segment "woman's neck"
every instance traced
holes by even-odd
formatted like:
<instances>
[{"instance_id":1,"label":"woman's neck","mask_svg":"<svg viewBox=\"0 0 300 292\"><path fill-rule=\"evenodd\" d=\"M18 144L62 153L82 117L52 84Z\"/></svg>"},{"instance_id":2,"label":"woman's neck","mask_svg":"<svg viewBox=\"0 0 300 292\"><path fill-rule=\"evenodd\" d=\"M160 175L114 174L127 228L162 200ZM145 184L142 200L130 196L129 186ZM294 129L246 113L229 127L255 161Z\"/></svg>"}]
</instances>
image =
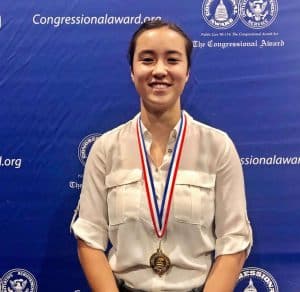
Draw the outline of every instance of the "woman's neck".
<instances>
[{"instance_id":1,"label":"woman's neck","mask_svg":"<svg viewBox=\"0 0 300 292\"><path fill-rule=\"evenodd\" d=\"M172 130L176 125L180 119L181 117L181 110L179 107L178 109L174 111L158 112L150 112L146 110L142 106L141 111L141 118L144 125L147 129L152 135L152 137L158 137L156 138L167 136L168 139L169 135Z\"/></svg>"},{"instance_id":2,"label":"woman's neck","mask_svg":"<svg viewBox=\"0 0 300 292\"><path fill-rule=\"evenodd\" d=\"M152 138L152 141L150 149L150 155L153 162L156 167L159 167L162 163L171 132L176 125L180 119L181 115L181 111L180 106L177 111L159 112L161 113L155 112L155 113L147 111L142 107L141 110L141 118L144 125L148 130L151 134Z\"/></svg>"}]
</instances>

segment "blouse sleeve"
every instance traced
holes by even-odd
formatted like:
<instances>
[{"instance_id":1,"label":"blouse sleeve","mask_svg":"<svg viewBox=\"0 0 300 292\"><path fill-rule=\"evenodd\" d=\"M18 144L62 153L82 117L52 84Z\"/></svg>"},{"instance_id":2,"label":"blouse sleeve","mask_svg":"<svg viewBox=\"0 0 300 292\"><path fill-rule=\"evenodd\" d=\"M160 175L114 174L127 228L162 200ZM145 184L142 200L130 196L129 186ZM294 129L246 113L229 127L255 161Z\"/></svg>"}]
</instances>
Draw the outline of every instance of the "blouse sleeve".
<instances>
[{"instance_id":1,"label":"blouse sleeve","mask_svg":"<svg viewBox=\"0 0 300 292\"><path fill-rule=\"evenodd\" d=\"M105 176L105 158L102 139L98 138L93 145L89 154L85 168L81 193L80 196L78 209L79 213L76 221L71 223L71 228L76 238L80 238L82 240L89 246L96 249L106 250L108 241L108 219L106 199Z\"/></svg>"},{"instance_id":2,"label":"blouse sleeve","mask_svg":"<svg viewBox=\"0 0 300 292\"><path fill-rule=\"evenodd\" d=\"M231 254L246 250L248 256L253 243L251 226L247 215L245 193L243 173L240 159L233 143L227 135L224 152L220 156L217 165L216 188L216 203L215 226L216 242L215 257L226 254Z\"/></svg>"}]
</instances>

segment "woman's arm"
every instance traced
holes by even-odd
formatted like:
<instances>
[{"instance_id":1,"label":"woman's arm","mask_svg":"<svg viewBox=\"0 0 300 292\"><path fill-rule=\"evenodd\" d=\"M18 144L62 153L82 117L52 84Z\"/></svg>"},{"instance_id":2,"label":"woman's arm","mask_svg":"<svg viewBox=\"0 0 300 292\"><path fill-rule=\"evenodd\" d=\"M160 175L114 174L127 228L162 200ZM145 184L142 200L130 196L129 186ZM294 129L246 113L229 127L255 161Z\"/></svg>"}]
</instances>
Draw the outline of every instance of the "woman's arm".
<instances>
[{"instance_id":1,"label":"woman's arm","mask_svg":"<svg viewBox=\"0 0 300 292\"><path fill-rule=\"evenodd\" d=\"M217 169L215 201L216 205L215 210L215 233L216 237L215 254L216 258L207 279L204 292L232 292L236 284L240 272L252 245L252 233L250 224L247 217L246 203L243 174L242 168L238 154L231 140L227 137L224 152L220 155Z\"/></svg>"},{"instance_id":2,"label":"woman's arm","mask_svg":"<svg viewBox=\"0 0 300 292\"><path fill-rule=\"evenodd\" d=\"M204 292L233 292L235 286L240 272L244 264L246 257L246 253L247 252L243 251L238 253L218 256L215 261L210 272L205 285Z\"/></svg>"},{"instance_id":3,"label":"woman's arm","mask_svg":"<svg viewBox=\"0 0 300 292\"><path fill-rule=\"evenodd\" d=\"M100 250L92 248L86 245L82 240L78 240L78 254L81 265L90 287L93 292L118 292L118 290L114 276L108 262L105 254Z\"/></svg>"}]
</instances>

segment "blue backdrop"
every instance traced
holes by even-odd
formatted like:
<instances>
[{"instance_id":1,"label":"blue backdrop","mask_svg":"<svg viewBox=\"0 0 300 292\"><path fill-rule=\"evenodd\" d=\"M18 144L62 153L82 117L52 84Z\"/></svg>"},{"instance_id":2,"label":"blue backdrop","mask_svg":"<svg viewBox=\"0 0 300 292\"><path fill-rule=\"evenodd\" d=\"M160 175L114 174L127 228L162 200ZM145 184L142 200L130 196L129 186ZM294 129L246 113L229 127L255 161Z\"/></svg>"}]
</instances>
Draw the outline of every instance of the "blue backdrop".
<instances>
[{"instance_id":1,"label":"blue backdrop","mask_svg":"<svg viewBox=\"0 0 300 292\"><path fill-rule=\"evenodd\" d=\"M79 0L71 1L15 1L1 0L0 5L0 197L0 274L3 292L19 287L19 291L89 291L77 259L76 242L69 232L69 225L80 191L85 159L92 144L98 135L133 117L139 109L139 98L131 82L126 55L130 36L144 20L159 17L176 22L191 36L194 44L193 61L190 81L182 97L184 109L197 119L228 132L235 142L241 157L245 175L249 216L254 230L254 247L239 280L236 292L246 291L251 285L260 291L300 292L300 195L299 171L300 163L300 40L299 36L300 18L300 4L298 0L246 0L138 1Z\"/></svg>"}]
</instances>

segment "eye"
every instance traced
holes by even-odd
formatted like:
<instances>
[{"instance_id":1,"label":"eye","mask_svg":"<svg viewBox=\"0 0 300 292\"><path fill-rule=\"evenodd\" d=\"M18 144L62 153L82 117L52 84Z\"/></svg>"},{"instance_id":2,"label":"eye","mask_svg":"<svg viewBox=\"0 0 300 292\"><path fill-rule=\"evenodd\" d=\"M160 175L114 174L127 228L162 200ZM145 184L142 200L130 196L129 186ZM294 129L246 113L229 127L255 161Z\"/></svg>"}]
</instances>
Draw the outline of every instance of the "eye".
<instances>
[{"instance_id":1,"label":"eye","mask_svg":"<svg viewBox=\"0 0 300 292\"><path fill-rule=\"evenodd\" d=\"M168 58L168 62L171 64L177 64L180 60L176 58Z\"/></svg>"},{"instance_id":2,"label":"eye","mask_svg":"<svg viewBox=\"0 0 300 292\"><path fill-rule=\"evenodd\" d=\"M153 58L149 57L145 57L141 59L142 63L147 64L149 64L153 62L155 60Z\"/></svg>"}]
</instances>

